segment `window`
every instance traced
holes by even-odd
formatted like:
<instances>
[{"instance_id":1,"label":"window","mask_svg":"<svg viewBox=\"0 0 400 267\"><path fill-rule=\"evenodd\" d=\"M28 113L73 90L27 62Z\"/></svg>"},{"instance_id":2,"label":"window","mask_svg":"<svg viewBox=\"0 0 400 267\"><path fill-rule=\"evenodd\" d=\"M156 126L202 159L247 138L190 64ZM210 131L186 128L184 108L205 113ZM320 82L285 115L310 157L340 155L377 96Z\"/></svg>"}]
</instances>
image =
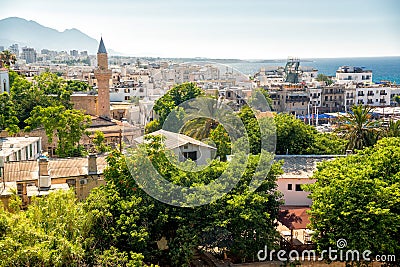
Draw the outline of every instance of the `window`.
<instances>
[{"instance_id":1,"label":"window","mask_svg":"<svg viewBox=\"0 0 400 267\"><path fill-rule=\"evenodd\" d=\"M288 184L287 189L289 191L293 190L292 189L292 184Z\"/></svg>"},{"instance_id":2,"label":"window","mask_svg":"<svg viewBox=\"0 0 400 267\"><path fill-rule=\"evenodd\" d=\"M76 183L75 179L67 179L66 181L69 187L71 188L72 187L76 187Z\"/></svg>"},{"instance_id":3,"label":"window","mask_svg":"<svg viewBox=\"0 0 400 267\"><path fill-rule=\"evenodd\" d=\"M295 190L298 191L303 191L301 187L301 184L296 184L296 186Z\"/></svg>"},{"instance_id":4,"label":"window","mask_svg":"<svg viewBox=\"0 0 400 267\"><path fill-rule=\"evenodd\" d=\"M185 149L188 149L188 144L186 144L182 147Z\"/></svg>"},{"instance_id":5,"label":"window","mask_svg":"<svg viewBox=\"0 0 400 267\"><path fill-rule=\"evenodd\" d=\"M190 159L194 161L197 160L197 152L195 151L191 152L183 152L183 156L187 159Z\"/></svg>"}]
</instances>

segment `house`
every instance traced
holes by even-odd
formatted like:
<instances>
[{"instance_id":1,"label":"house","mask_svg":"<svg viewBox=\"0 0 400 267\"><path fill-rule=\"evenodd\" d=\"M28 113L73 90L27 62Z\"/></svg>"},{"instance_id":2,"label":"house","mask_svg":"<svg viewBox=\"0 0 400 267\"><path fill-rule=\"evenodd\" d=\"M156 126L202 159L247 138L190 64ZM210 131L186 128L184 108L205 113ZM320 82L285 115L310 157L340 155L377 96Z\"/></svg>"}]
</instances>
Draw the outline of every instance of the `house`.
<instances>
[{"instance_id":1,"label":"house","mask_svg":"<svg viewBox=\"0 0 400 267\"><path fill-rule=\"evenodd\" d=\"M215 158L214 157L217 149L214 147L192 138L182 134L167 131L163 130L158 130L158 131L148 134L154 136L159 135L163 135L165 138L165 147L168 149L173 151L178 158L178 161L183 162L189 159L193 160L198 165L203 165L207 164L207 160ZM138 144L144 143L144 135L133 140Z\"/></svg>"},{"instance_id":2,"label":"house","mask_svg":"<svg viewBox=\"0 0 400 267\"><path fill-rule=\"evenodd\" d=\"M41 157L37 160L14 162L5 162L0 169L0 199L7 208L8 206L8 201L15 190L22 200L22 207L26 207L30 202L32 196L41 196L46 195L55 190L67 190L72 187L75 191L76 195L79 200L85 199L93 188L105 184L103 172L107 164L104 156L98 156L92 154L85 158L49 159L45 157Z\"/></svg>"},{"instance_id":3,"label":"house","mask_svg":"<svg viewBox=\"0 0 400 267\"><path fill-rule=\"evenodd\" d=\"M277 183L277 188L283 195L284 205L289 206L310 207L312 203L312 200L308 198L309 192L305 192L302 188L302 185L307 184L311 184L315 182L315 179L311 179L316 168L317 163L326 160L331 160L337 157L346 155L276 155L274 160L285 160L282 168L284 172L282 175L278 176Z\"/></svg>"}]
</instances>

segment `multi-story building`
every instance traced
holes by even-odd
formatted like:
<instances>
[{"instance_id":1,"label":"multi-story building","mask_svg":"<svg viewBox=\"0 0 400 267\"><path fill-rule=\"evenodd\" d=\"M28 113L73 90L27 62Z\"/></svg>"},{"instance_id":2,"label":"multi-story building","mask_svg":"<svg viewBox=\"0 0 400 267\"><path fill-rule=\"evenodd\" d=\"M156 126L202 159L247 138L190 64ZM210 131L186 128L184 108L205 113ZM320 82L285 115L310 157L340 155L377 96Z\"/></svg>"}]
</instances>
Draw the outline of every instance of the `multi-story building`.
<instances>
[{"instance_id":1,"label":"multi-story building","mask_svg":"<svg viewBox=\"0 0 400 267\"><path fill-rule=\"evenodd\" d=\"M277 112L286 112L301 115L306 115L308 111L309 97L309 93L304 88L297 86L293 87L284 86L280 86L269 90L269 93L272 100L272 109Z\"/></svg>"},{"instance_id":2,"label":"multi-story building","mask_svg":"<svg viewBox=\"0 0 400 267\"><path fill-rule=\"evenodd\" d=\"M321 107L322 103L322 88L318 87L316 88L308 88L307 91L309 94L309 102L312 106L317 107Z\"/></svg>"},{"instance_id":3,"label":"multi-story building","mask_svg":"<svg viewBox=\"0 0 400 267\"><path fill-rule=\"evenodd\" d=\"M70 50L70 56L76 58L80 55L79 54L78 50Z\"/></svg>"},{"instance_id":4,"label":"multi-story building","mask_svg":"<svg viewBox=\"0 0 400 267\"><path fill-rule=\"evenodd\" d=\"M392 91L391 87L373 86L368 86L366 87L362 87L356 88L356 103L359 104L371 106L381 107L390 106L391 101L391 97Z\"/></svg>"},{"instance_id":5,"label":"multi-story building","mask_svg":"<svg viewBox=\"0 0 400 267\"><path fill-rule=\"evenodd\" d=\"M36 62L37 53L36 52L34 48L24 47L22 49L21 59L25 60L25 61L27 64Z\"/></svg>"},{"instance_id":6,"label":"multi-story building","mask_svg":"<svg viewBox=\"0 0 400 267\"><path fill-rule=\"evenodd\" d=\"M19 57L19 48L18 44L14 44L9 47L9 51L13 54L17 56L15 57Z\"/></svg>"},{"instance_id":7,"label":"multi-story building","mask_svg":"<svg viewBox=\"0 0 400 267\"><path fill-rule=\"evenodd\" d=\"M345 98L345 90L344 86L338 85L330 85L332 86L328 86L322 87L322 93L321 91L322 97L322 104L320 108L319 109L320 113L329 112L340 112L345 110L345 106L344 102Z\"/></svg>"},{"instance_id":8,"label":"multi-story building","mask_svg":"<svg viewBox=\"0 0 400 267\"><path fill-rule=\"evenodd\" d=\"M341 66L336 72L336 77L335 81L337 84L360 83L367 85L371 85L372 83L372 70L363 70L365 69L359 67Z\"/></svg>"},{"instance_id":9,"label":"multi-story building","mask_svg":"<svg viewBox=\"0 0 400 267\"><path fill-rule=\"evenodd\" d=\"M352 106L356 105L357 103L357 95L356 86L350 85L352 86L346 86L344 89L344 107L345 105L344 111L346 112L350 110Z\"/></svg>"}]
</instances>

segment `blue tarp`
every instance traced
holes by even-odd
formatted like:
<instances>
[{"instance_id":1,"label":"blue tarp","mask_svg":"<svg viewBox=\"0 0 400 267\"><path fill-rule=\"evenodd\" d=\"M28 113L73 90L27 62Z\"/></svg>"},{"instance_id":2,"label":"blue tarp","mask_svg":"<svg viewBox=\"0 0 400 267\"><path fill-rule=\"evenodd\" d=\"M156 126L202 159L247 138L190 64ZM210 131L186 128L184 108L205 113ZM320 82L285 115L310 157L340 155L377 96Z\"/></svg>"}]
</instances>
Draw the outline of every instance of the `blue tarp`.
<instances>
[{"instance_id":1,"label":"blue tarp","mask_svg":"<svg viewBox=\"0 0 400 267\"><path fill-rule=\"evenodd\" d=\"M297 118L300 119L311 119L316 118L316 114L311 114L309 115L297 115ZM334 117L327 114L318 114L318 119L325 119L334 118Z\"/></svg>"}]
</instances>

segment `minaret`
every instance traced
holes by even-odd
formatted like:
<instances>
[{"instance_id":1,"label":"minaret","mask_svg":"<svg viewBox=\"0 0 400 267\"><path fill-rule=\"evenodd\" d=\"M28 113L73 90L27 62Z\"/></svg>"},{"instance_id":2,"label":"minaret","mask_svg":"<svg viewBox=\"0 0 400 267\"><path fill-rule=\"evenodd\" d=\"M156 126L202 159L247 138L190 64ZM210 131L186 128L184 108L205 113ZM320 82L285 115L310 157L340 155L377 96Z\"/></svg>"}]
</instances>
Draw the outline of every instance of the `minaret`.
<instances>
[{"instance_id":1,"label":"minaret","mask_svg":"<svg viewBox=\"0 0 400 267\"><path fill-rule=\"evenodd\" d=\"M110 118L110 102L109 85L109 81L112 76L112 72L108 68L108 57L107 52L104 45L103 39L101 38L97 54L97 67L94 72L95 76L97 80L98 91L97 108L97 114L98 116Z\"/></svg>"}]
</instances>

